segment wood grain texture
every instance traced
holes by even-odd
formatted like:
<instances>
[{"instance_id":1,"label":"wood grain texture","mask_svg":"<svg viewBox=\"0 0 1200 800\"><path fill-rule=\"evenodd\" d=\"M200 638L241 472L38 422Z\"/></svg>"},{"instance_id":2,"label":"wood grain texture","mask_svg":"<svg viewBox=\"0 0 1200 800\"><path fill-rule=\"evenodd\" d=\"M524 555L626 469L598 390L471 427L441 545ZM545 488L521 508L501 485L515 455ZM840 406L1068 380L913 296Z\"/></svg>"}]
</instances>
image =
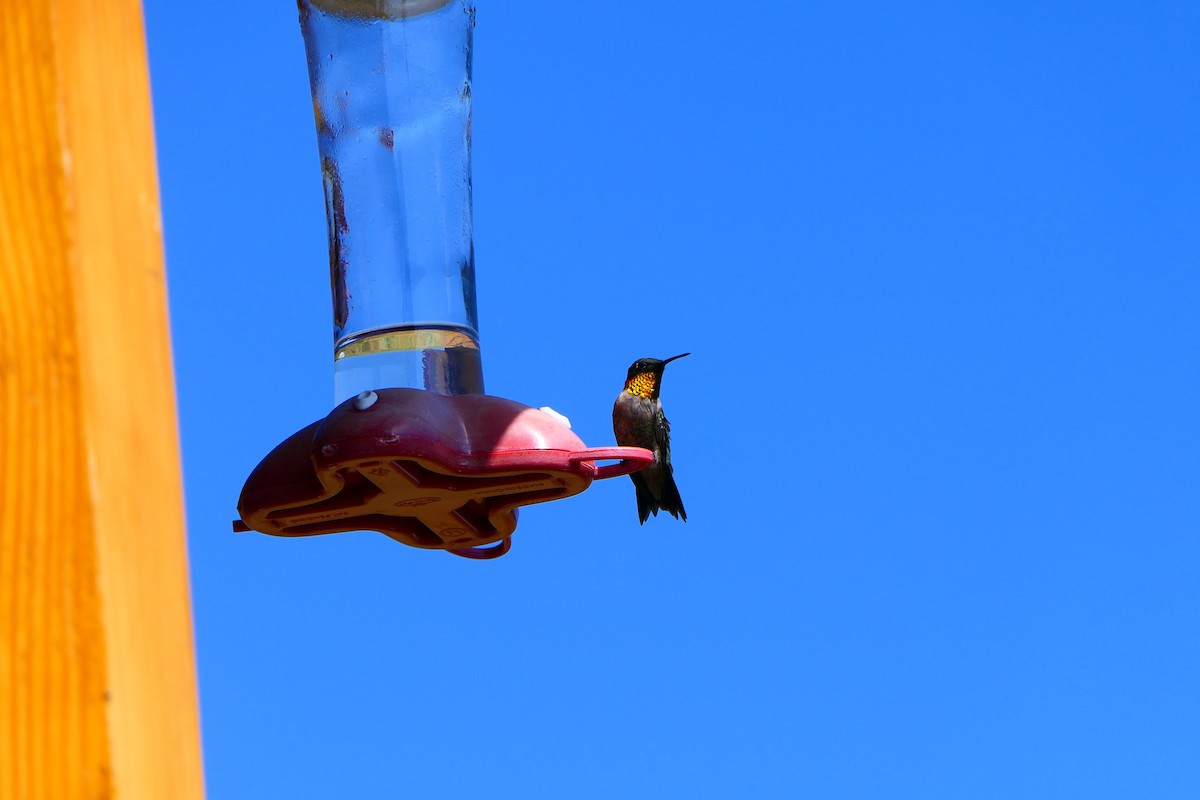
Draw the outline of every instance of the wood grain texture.
<instances>
[{"instance_id":1,"label":"wood grain texture","mask_svg":"<svg viewBox=\"0 0 1200 800\"><path fill-rule=\"evenodd\" d=\"M203 796L185 538L150 99L140 5L136 0L6 0L0 6L0 272L0 630L0 798L138 798L191 800Z\"/></svg>"}]
</instances>

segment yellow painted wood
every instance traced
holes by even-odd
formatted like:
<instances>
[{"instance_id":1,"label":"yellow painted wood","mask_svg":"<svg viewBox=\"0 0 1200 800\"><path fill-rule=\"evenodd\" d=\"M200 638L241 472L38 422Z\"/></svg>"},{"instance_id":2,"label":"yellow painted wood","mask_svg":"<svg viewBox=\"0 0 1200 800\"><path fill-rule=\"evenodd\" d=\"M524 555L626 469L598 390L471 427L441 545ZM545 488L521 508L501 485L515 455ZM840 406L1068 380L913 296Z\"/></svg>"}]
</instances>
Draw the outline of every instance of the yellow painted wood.
<instances>
[{"instance_id":1,"label":"yellow painted wood","mask_svg":"<svg viewBox=\"0 0 1200 800\"><path fill-rule=\"evenodd\" d=\"M0 9L0 798L193 800L203 793L182 500L152 124L140 4L135 0L2 0Z\"/></svg>"}]
</instances>

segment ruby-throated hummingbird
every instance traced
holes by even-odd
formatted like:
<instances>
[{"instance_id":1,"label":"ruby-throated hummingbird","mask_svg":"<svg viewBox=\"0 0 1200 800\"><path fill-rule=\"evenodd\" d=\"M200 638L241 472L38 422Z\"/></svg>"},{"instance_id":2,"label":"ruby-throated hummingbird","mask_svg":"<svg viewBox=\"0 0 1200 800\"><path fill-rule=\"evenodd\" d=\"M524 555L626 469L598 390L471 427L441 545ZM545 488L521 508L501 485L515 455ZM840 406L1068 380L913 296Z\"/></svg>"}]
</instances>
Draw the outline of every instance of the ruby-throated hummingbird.
<instances>
[{"instance_id":1,"label":"ruby-throated hummingbird","mask_svg":"<svg viewBox=\"0 0 1200 800\"><path fill-rule=\"evenodd\" d=\"M644 523L652 512L656 516L660 509L686 522L687 516L674 480L670 456L670 425L663 412L659 397L664 369L667 363L691 354L686 353L664 360L645 358L635 361L629 368L624 388L615 402L613 412L614 432L618 445L642 447L652 451L655 457L654 463L630 475L635 485L640 522Z\"/></svg>"}]
</instances>

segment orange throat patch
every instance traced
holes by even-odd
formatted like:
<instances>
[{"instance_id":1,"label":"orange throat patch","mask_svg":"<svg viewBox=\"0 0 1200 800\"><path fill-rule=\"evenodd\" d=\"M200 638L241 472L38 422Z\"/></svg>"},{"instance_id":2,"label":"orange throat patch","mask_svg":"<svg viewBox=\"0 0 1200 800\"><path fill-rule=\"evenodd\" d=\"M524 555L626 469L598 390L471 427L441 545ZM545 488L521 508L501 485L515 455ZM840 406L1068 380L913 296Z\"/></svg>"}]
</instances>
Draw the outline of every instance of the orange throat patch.
<instances>
[{"instance_id":1,"label":"orange throat patch","mask_svg":"<svg viewBox=\"0 0 1200 800\"><path fill-rule=\"evenodd\" d=\"M636 375L626 381L625 390L630 393L647 399L651 398L657 383L657 376L652 372L644 372Z\"/></svg>"}]
</instances>

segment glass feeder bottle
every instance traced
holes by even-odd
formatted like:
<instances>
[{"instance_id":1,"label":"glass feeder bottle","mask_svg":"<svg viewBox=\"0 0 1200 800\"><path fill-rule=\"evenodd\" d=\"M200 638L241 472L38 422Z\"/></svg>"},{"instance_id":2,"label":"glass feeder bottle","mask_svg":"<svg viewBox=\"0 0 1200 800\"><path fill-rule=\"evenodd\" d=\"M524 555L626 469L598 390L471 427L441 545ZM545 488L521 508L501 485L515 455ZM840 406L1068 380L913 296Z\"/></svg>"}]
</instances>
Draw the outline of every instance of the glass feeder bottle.
<instances>
[{"instance_id":1,"label":"glass feeder bottle","mask_svg":"<svg viewBox=\"0 0 1200 800\"><path fill-rule=\"evenodd\" d=\"M474 268L471 181L471 67L474 6L470 0L298 0L307 56L327 212L334 337L334 378L336 403L377 388L418 388L448 395L483 393Z\"/></svg>"}]
</instances>

